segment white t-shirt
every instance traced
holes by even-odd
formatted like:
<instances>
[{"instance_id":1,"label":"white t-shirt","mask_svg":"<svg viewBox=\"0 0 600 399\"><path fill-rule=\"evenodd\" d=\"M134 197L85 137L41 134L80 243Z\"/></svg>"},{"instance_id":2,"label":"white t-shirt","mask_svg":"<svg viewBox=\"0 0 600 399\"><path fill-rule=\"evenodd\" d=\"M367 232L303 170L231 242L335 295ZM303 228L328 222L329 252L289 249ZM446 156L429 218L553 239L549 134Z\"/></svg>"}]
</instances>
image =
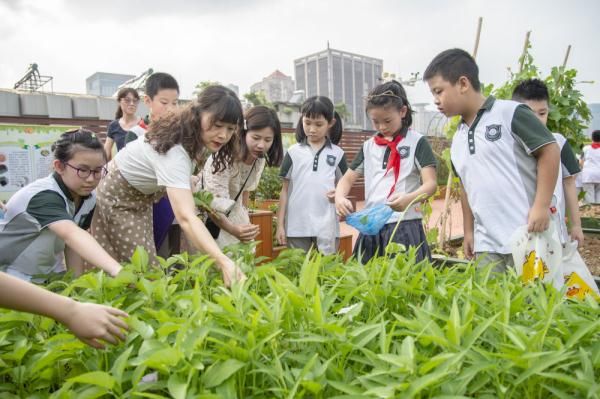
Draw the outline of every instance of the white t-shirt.
<instances>
[{"instance_id":1,"label":"white t-shirt","mask_svg":"<svg viewBox=\"0 0 600 399\"><path fill-rule=\"evenodd\" d=\"M191 189L190 178L194 167L194 163L184 148L179 144L174 145L166 154L159 154L145 139L141 138L130 143L116 155L114 161L122 175L134 188L147 195L153 194L166 187L175 188Z\"/></svg>"},{"instance_id":2,"label":"white t-shirt","mask_svg":"<svg viewBox=\"0 0 600 399\"><path fill-rule=\"evenodd\" d=\"M600 183L600 149L594 149L590 146L585 146L583 149L583 159L584 161L582 175L582 182L585 184Z\"/></svg>"}]
</instances>

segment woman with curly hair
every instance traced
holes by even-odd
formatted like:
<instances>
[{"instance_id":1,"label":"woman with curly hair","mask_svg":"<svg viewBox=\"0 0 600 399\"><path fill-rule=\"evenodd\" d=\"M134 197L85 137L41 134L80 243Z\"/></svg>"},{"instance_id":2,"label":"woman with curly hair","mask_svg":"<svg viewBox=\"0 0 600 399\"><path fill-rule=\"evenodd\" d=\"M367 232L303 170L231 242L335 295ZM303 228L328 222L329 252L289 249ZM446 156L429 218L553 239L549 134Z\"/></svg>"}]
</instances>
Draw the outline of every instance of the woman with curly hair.
<instances>
[{"instance_id":1,"label":"woman with curly hair","mask_svg":"<svg viewBox=\"0 0 600 399\"><path fill-rule=\"evenodd\" d=\"M207 151L214 154L214 169L221 170L231 164L237 140L230 140L241 127L243 119L242 105L234 92L222 86L210 86L204 90L198 99L179 111L166 115L151 125L144 138L130 143L109 163L107 176L101 181L97 189L97 204L92 223L92 233L101 245L120 262L130 258L137 246L144 246L153 260L157 254L153 237L152 204L166 193L170 202L179 225L193 245L213 258L221 271L225 285L245 277L241 270L223 254L197 215L191 189L191 177L195 166L202 163L203 153Z\"/></svg>"},{"instance_id":2,"label":"woman with curly hair","mask_svg":"<svg viewBox=\"0 0 600 399\"><path fill-rule=\"evenodd\" d=\"M249 213L247 209L249 201L249 192L256 190L265 165L272 166L280 166L283 155L283 151L280 122L275 111L264 106L255 106L246 111L244 127L239 136L240 151L232 165L220 171L214 172L212 156L206 161L201 177L202 187L214 195L214 199L210 206L218 213L211 217L221 229L216 241L221 248L235 243L252 241L260 233L257 225L250 224Z\"/></svg>"}]
</instances>

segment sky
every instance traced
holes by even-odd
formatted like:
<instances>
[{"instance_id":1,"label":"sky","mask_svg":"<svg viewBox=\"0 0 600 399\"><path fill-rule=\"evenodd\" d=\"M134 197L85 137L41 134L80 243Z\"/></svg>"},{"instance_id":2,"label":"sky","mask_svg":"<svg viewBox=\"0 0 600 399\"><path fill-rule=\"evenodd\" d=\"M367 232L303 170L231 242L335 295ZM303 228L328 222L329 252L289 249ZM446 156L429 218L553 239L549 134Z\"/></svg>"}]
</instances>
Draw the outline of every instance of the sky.
<instances>
[{"instance_id":1,"label":"sky","mask_svg":"<svg viewBox=\"0 0 600 399\"><path fill-rule=\"evenodd\" d=\"M25 73L30 63L38 63L41 74L54 76L53 87L56 92L85 93L85 78L98 71L137 75L149 68L170 73L180 82L181 98L190 98L196 84L206 80L238 85L242 94L248 92L251 85L277 69L293 77L293 60L326 48L328 40L332 48L383 59L385 71L407 78L414 72L422 73L435 54L448 48L459 47L471 52L474 46L478 17L484 17L477 59L482 82L500 84L508 78L508 67L517 69L527 30L531 32L532 56L545 75L553 66L562 64L568 44L573 45L567 65L578 70L578 80L595 82L578 84L587 102L600 102L600 0L558 0L460 0L452 1L430 0L349 0L343 1L299 0L101 0L0 0L0 88L11 88ZM411 102L432 102L426 84L420 82L407 90Z\"/></svg>"}]
</instances>

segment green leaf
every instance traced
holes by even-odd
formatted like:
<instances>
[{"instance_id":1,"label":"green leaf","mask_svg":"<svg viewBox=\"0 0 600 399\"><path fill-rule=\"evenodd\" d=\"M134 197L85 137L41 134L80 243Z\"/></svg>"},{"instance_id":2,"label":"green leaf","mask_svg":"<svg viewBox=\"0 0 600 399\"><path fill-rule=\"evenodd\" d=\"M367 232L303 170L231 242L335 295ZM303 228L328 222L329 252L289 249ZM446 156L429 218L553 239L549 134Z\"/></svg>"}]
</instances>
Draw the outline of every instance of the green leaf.
<instances>
[{"instance_id":1,"label":"green leaf","mask_svg":"<svg viewBox=\"0 0 600 399\"><path fill-rule=\"evenodd\" d=\"M71 384L79 383L84 384L88 384L103 387L110 390L114 387L115 383L115 379L109 374L105 372L99 371L93 371L68 379L67 382Z\"/></svg>"},{"instance_id":2,"label":"green leaf","mask_svg":"<svg viewBox=\"0 0 600 399\"><path fill-rule=\"evenodd\" d=\"M452 303L450 314L447 323L447 332L448 340L455 345L458 346L460 345L461 337L461 325L460 316L457 303L456 297L454 297Z\"/></svg>"},{"instance_id":3,"label":"green leaf","mask_svg":"<svg viewBox=\"0 0 600 399\"><path fill-rule=\"evenodd\" d=\"M170 394L174 399L185 399L187 391L187 378L183 377L178 374L172 374L169 378L167 386Z\"/></svg>"},{"instance_id":4,"label":"green leaf","mask_svg":"<svg viewBox=\"0 0 600 399\"><path fill-rule=\"evenodd\" d=\"M321 261L321 257L318 253L311 258L311 251L306 256L305 261L300 272L299 287L305 295L312 295L315 291L317 284L317 279Z\"/></svg>"},{"instance_id":5,"label":"green leaf","mask_svg":"<svg viewBox=\"0 0 600 399\"><path fill-rule=\"evenodd\" d=\"M206 388L211 388L216 387L220 385L239 370L245 366L245 363L240 361L236 359L228 359L224 361L218 361L209 367L206 371L202 376L202 380Z\"/></svg>"},{"instance_id":6,"label":"green leaf","mask_svg":"<svg viewBox=\"0 0 600 399\"><path fill-rule=\"evenodd\" d=\"M154 329L148 324L140 320L136 316L132 316L128 319L128 323L134 331L138 332L143 339L147 340L152 338L154 334Z\"/></svg>"},{"instance_id":7,"label":"green leaf","mask_svg":"<svg viewBox=\"0 0 600 399\"><path fill-rule=\"evenodd\" d=\"M121 385L123 381L122 377L130 355L134 348L130 345L125 351L120 354L114 362L111 368L111 373L114 377L118 384Z\"/></svg>"}]
</instances>

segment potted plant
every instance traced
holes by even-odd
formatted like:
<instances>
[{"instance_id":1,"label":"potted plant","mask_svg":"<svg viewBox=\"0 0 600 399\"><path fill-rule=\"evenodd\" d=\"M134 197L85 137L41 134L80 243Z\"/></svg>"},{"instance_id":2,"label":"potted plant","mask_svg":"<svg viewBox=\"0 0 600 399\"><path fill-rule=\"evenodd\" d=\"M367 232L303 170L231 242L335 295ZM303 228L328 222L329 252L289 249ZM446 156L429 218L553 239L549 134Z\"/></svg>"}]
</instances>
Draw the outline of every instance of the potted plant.
<instances>
[{"instance_id":1,"label":"potted plant","mask_svg":"<svg viewBox=\"0 0 600 399\"><path fill-rule=\"evenodd\" d=\"M282 185L281 179L279 175L279 168L275 167L265 167L256 191L251 194L251 198L254 202L254 207L258 209L269 210L272 205L278 205L279 201L279 196L281 191Z\"/></svg>"}]
</instances>

